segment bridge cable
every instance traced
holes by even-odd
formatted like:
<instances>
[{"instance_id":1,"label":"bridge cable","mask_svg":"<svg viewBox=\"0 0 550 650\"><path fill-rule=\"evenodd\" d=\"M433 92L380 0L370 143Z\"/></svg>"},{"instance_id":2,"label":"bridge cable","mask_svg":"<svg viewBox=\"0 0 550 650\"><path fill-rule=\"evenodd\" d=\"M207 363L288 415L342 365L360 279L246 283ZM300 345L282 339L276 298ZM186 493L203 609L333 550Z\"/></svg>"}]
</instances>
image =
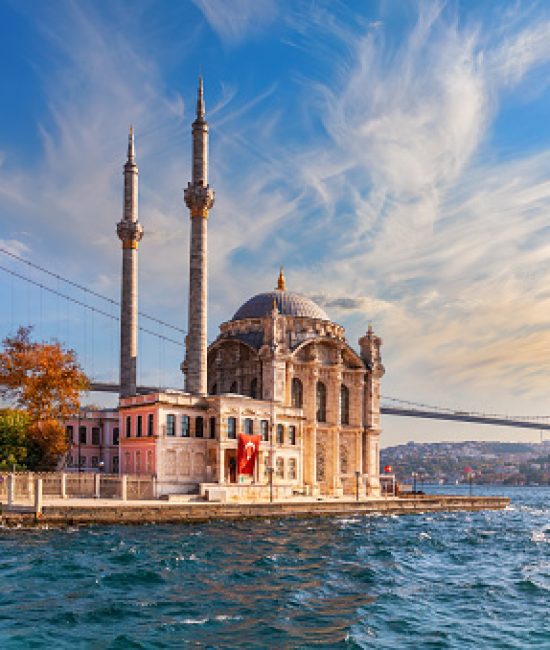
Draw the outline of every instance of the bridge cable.
<instances>
[{"instance_id":1,"label":"bridge cable","mask_svg":"<svg viewBox=\"0 0 550 650\"><path fill-rule=\"evenodd\" d=\"M96 307L93 307L77 299L55 290L5 267L0 264L0 270L4 271L14 276L53 294L58 295L73 303L85 308L90 311L100 314L105 317L119 322L121 318L112 315ZM158 338L169 342L181 347L184 343L176 340L143 327L139 325L138 329L143 332L157 337Z\"/></svg>"},{"instance_id":2,"label":"bridge cable","mask_svg":"<svg viewBox=\"0 0 550 650\"><path fill-rule=\"evenodd\" d=\"M70 285L89 294L118 306L120 306L119 302L84 286L60 275L31 262L5 249L0 247L0 252L13 258L29 266ZM186 330L178 327L142 312L138 312L139 315L181 333L186 334Z\"/></svg>"}]
</instances>

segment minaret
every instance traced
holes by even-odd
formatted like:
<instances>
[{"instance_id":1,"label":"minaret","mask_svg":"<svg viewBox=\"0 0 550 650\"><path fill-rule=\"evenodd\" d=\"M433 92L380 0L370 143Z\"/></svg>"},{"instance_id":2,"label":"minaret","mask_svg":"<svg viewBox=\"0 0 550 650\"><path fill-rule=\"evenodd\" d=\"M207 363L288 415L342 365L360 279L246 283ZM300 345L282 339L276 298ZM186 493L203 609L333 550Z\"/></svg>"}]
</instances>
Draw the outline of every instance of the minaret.
<instances>
[{"instance_id":1,"label":"minaret","mask_svg":"<svg viewBox=\"0 0 550 650\"><path fill-rule=\"evenodd\" d=\"M186 392L203 395L207 394L207 228L208 212L214 203L214 191L208 186L208 125L205 119L205 112L202 76L199 77L196 118L192 125L192 180L185 189L184 196L185 202L190 211L191 226L188 323L188 333L186 339L186 358L183 367L186 377Z\"/></svg>"},{"instance_id":2,"label":"minaret","mask_svg":"<svg viewBox=\"0 0 550 650\"><path fill-rule=\"evenodd\" d=\"M121 335L120 356L120 397L136 395L137 343L137 272L138 244L143 235L143 229L138 220L138 169L134 160L134 139L132 127L129 129L127 160L124 166L124 185L123 218L117 225L117 233L122 242L122 271L120 331Z\"/></svg>"}]
</instances>

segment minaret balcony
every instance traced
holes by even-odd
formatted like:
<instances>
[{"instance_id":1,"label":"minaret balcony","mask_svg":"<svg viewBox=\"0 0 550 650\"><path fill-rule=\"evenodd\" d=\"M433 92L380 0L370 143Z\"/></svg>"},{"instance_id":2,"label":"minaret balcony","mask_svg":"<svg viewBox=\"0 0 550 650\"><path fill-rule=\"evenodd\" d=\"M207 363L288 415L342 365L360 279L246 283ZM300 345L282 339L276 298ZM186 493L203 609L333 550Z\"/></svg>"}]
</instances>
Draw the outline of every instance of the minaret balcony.
<instances>
[{"instance_id":1,"label":"minaret balcony","mask_svg":"<svg viewBox=\"0 0 550 650\"><path fill-rule=\"evenodd\" d=\"M201 214L213 207L215 198L215 191L208 185L196 184L188 183L187 187L184 191L184 197L187 207L191 210L192 214Z\"/></svg>"},{"instance_id":2,"label":"minaret balcony","mask_svg":"<svg viewBox=\"0 0 550 650\"><path fill-rule=\"evenodd\" d=\"M128 221L126 220L121 220L117 225L117 234L120 239L124 242L128 242L137 243L142 239L143 235L143 228L139 222Z\"/></svg>"}]
</instances>

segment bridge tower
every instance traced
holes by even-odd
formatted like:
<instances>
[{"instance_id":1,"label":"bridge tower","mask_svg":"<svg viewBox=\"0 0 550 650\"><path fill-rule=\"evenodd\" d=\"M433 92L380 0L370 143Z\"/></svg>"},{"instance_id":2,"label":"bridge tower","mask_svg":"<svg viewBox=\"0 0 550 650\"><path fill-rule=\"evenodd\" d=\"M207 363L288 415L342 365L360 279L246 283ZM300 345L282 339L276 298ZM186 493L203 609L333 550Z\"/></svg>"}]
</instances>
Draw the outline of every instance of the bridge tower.
<instances>
[{"instance_id":1,"label":"bridge tower","mask_svg":"<svg viewBox=\"0 0 550 650\"><path fill-rule=\"evenodd\" d=\"M190 212L191 227L190 250L189 298L188 309L188 333L186 339L186 356L182 369L186 376L185 387L188 393L207 395L207 224L209 210L213 207L215 194L208 184L208 125L205 118L205 109L202 77L199 76L196 117L192 125L192 180L184 191L185 202Z\"/></svg>"},{"instance_id":2,"label":"bridge tower","mask_svg":"<svg viewBox=\"0 0 550 650\"><path fill-rule=\"evenodd\" d=\"M122 243L121 313L120 322L120 397L135 395L136 391L137 356L137 307L138 295L137 278L138 244L143 235L143 229L138 220L138 169L135 163L134 136L132 127L130 127L128 141L127 160L123 168L124 182L123 217L117 225L117 234Z\"/></svg>"}]
</instances>

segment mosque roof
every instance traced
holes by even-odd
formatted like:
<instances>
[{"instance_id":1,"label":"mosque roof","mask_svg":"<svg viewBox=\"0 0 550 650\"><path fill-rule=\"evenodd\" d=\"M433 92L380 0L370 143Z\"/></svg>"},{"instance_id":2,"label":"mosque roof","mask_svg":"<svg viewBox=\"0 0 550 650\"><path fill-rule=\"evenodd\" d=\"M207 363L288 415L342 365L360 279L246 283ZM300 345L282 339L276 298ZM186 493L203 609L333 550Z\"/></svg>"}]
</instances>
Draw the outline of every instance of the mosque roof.
<instances>
[{"instance_id":1,"label":"mosque roof","mask_svg":"<svg viewBox=\"0 0 550 650\"><path fill-rule=\"evenodd\" d=\"M276 290L269 292L257 294L245 302L235 313L232 319L233 321L251 318L258 318L270 314L275 303L280 314L285 315L299 317L305 317L327 321L331 321L324 310L311 299L303 295L297 293L286 291L282 268L278 280L278 286Z\"/></svg>"}]
</instances>

